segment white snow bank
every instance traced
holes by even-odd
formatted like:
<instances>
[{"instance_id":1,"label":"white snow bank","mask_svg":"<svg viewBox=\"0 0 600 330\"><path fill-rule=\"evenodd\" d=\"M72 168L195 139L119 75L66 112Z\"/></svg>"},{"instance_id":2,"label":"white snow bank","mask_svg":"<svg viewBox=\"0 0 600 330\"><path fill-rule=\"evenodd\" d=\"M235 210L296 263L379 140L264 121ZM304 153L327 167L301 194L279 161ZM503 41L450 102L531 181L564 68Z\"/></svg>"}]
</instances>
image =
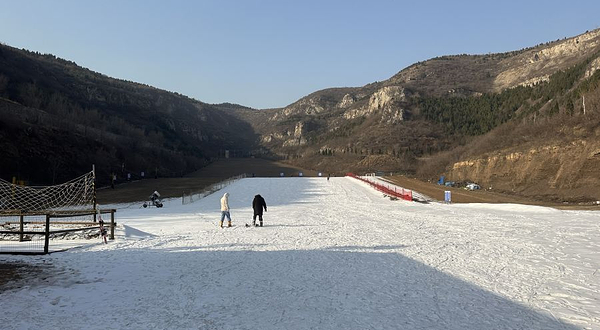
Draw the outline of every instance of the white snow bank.
<instances>
[{"instance_id":1,"label":"white snow bank","mask_svg":"<svg viewBox=\"0 0 600 330\"><path fill-rule=\"evenodd\" d=\"M565 212L554 208L538 206L519 204L514 204L506 203L508 204L486 203L461 203L459 204L452 204L453 207L459 208L467 210L468 209L479 211L494 212L517 212L522 213L545 214L559 214Z\"/></svg>"},{"instance_id":2,"label":"white snow bank","mask_svg":"<svg viewBox=\"0 0 600 330\"><path fill-rule=\"evenodd\" d=\"M132 208L118 210L117 221L124 226L117 231L117 239L107 245L99 244L42 257L0 257L5 261L41 264L52 276L0 294L0 324L9 329L440 329L600 329L600 212L559 211L538 207L507 205L465 205L423 204L389 200L358 180L345 178L246 178L193 204L182 206L180 201L168 201L163 208ZM264 228L244 227L252 218L251 201L258 192L267 200ZM229 191L233 228L219 229L219 198Z\"/></svg>"}]
</instances>

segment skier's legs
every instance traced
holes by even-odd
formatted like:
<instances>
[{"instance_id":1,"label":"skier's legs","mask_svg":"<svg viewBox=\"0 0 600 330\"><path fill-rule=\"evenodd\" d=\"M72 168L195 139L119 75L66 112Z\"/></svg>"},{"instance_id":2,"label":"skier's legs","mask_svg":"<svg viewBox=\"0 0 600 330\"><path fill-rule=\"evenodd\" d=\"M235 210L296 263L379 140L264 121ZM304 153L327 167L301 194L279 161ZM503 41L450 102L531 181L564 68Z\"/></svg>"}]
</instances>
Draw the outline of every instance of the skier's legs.
<instances>
[{"instance_id":1,"label":"skier's legs","mask_svg":"<svg viewBox=\"0 0 600 330\"><path fill-rule=\"evenodd\" d=\"M230 212L229 211L225 211L225 214L228 220L228 227L232 227L231 219L230 214Z\"/></svg>"},{"instance_id":2,"label":"skier's legs","mask_svg":"<svg viewBox=\"0 0 600 330\"><path fill-rule=\"evenodd\" d=\"M229 226L231 224L231 220L229 211L222 211L221 215L220 224L219 222L220 227L223 227L223 222L225 218L226 216L229 222Z\"/></svg>"}]
</instances>

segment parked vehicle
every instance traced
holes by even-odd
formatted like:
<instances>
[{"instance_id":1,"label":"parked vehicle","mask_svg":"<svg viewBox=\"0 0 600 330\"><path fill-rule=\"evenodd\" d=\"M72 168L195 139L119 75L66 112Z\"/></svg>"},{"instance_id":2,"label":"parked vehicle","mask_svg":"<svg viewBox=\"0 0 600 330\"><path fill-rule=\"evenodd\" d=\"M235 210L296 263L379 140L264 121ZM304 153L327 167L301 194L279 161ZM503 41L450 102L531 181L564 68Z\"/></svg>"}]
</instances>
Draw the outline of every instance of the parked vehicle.
<instances>
[{"instance_id":1,"label":"parked vehicle","mask_svg":"<svg viewBox=\"0 0 600 330\"><path fill-rule=\"evenodd\" d=\"M478 190L482 188L477 184L473 183L472 183L470 183L466 185L465 189L470 190Z\"/></svg>"}]
</instances>

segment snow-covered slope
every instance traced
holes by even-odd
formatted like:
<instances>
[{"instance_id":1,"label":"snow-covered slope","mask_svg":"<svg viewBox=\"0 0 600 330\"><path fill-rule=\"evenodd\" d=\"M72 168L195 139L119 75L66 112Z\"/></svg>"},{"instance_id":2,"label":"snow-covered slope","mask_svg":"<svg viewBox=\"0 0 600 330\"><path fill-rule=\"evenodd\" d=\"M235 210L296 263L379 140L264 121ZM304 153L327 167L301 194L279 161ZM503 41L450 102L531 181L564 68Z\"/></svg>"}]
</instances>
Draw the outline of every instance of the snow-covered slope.
<instances>
[{"instance_id":1,"label":"snow-covered slope","mask_svg":"<svg viewBox=\"0 0 600 330\"><path fill-rule=\"evenodd\" d=\"M128 208L118 210L117 217L120 227L115 240L106 245L96 242L84 247L42 257L0 257L5 261L23 261L47 266L43 278L21 289L11 289L0 294L0 324L3 329L385 329L600 329L600 213L588 211L561 211L549 208L515 205L464 205L424 204L389 200L363 183L351 178L246 178L193 204L182 206L179 200L168 201L163 209ZM252 218L251 200L258 192L266 199L265 228L244 227ZM218 228L220 196L229 191L234 228Z\"/></svg>"}]
</instances>

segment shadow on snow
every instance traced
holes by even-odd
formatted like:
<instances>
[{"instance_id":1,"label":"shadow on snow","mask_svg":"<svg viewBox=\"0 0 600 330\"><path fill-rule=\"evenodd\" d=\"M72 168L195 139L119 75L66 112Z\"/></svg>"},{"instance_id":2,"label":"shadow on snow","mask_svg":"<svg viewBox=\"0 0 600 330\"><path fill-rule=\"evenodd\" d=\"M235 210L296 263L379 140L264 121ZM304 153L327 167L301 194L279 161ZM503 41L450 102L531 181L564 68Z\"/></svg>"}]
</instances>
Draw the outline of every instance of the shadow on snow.
<instances>
[{"instance_id":1,"label":"shadow on snow","mask_svg":"<svg viewBox=\"0 0 600 330\"><path fill-rule=\"evenodd\" d=\"M113 270L112 275L118 276L120 266L134 268L131 272L148 275L137 279L139 287L152 287L143 299L139 299L136 306L118 306L130 310L128 322L144 322L144 315L133 311L145 310L160 300L164 306L186 307L187 311L171 311L166 307L163 324L154 324L159 327L187 327L196 324L211 324L218 328L255 328L269 324L271 329L462 329L577 329L550 316L527 307L399 254L382 251L405 246L381 246L371 247L349 246L318 250L252 251L254 245L231 246L235 251L206 251L210 246L189 246L180 248L123 250L112 252L105 262ZM160 273L160 269L169 269L169 276L153 276L154 272ZM183 313L188 316L169 318L169 313ZM102 259L105 252L89 252ZM356 252L367 249L375 252Z\"/></svg>"}]
</instances>

